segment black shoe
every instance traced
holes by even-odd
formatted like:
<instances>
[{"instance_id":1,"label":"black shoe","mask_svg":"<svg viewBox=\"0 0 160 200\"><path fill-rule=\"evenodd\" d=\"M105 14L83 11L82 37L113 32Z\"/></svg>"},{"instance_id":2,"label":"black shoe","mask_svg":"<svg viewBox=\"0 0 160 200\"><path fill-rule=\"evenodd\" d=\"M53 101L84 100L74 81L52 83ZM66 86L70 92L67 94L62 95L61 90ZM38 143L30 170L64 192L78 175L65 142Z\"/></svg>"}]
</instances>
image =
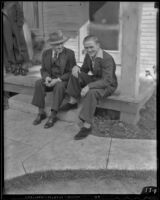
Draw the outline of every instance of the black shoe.
<instances>
[{"instance_id":1,"label":"black shoe","mask_svg":"<svg viewBox=\"0 0 160 200\"><path fill-rule=\"evenodd\" d=\"M28 70L28 69L21 68L20 74L23 76L26 76L29 71Z\"/></svg>"},{"instance_id":2,"label":"black shoe","mask_svg":"<svg viewBox=\"0 0 160 200\"><path fill-rule=\"evenodd\" d=\"M78 108L78 104L76 103L74 104L68 103L64 105L60 108L60 111L67 111L71 109L77 109Z\"/></svg>"},{"instance_id":3,"label":"black shoe","mask_svg":"<svg viewBox=\"0 0 160 200\"><path fill-rule=\"evenodd\" d=\"M42 120L46 119L47 115L46 117L46 113L41 114L39 113L36 118L33 122L33 125L37 125L41 123Z\"/></svg>"},{"instance_id":4,"label":"black shoe","mask_svg":"<svg viewBox=\"0 0 160 200\"><path fill-rule=\"evenodd\" d=\"M12 65L8 63L6 66L6 73L12 73Z\"/></svg>"},{"instance_id":5,"label":"black shoe","mask_svg":"<svg viewBox=\"0 0 160 200\"><path fill-rule=\"evenodd\" d=\"M92 128L88 128L82 127L80 131L79 131L77 135L74 136L75 141L76 140L79 140L84 138L88 136L90 133Z\"/></svg>"},{"instance_id":6,"label":"black shoe","mask_svg":"<svg viewBox=\"0 0 160 200\"><path fill-rule=\"evenodd\" d=\"M17 64L15 68L12 72L15 76L20 75L21 68L20 65Z\"/></svg>"},{"instance_id":7,"label":"black shoe","mask_svg":"<svg viewBox=\"0 0 160 200\"><path fill-rule=\"evenodd\" d=\"M44 126L44 128L47 128L45 129L52 127L57 120L57 117L55 117L49 116L48 120Z\"/></svg>"}]
</instances>

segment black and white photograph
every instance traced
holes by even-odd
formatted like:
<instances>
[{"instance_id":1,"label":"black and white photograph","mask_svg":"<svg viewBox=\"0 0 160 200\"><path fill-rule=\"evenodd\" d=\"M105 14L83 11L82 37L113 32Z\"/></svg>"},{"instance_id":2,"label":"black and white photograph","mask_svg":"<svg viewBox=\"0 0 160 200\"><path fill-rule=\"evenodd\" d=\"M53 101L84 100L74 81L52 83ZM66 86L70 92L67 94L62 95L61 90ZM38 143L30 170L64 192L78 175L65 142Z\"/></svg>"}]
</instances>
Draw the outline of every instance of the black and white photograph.
<instances>
[{"instance_id":1,"label":"black and white photograph","mask_svg":"<svg viewBox=\"0 0 160 200\"><path fill-rule=\"evenodd\" d=\"M119 195L140 195L158 198L157 185L157 85L158 52L159 2L105 1L3 1L1 5L2 29L1 33L3 66L1 66L3 79L3 136L4 177L3 198L9 200L4 196L25 195L31 195L32 199L37 195L41 196L48 195L43 199L50 199L55 195L60 199L59 194L64 199L67 194L73 199L80 199L82 195L95 197L92 199L99 199L103 195Z\"/></svg>"}]
</instances>

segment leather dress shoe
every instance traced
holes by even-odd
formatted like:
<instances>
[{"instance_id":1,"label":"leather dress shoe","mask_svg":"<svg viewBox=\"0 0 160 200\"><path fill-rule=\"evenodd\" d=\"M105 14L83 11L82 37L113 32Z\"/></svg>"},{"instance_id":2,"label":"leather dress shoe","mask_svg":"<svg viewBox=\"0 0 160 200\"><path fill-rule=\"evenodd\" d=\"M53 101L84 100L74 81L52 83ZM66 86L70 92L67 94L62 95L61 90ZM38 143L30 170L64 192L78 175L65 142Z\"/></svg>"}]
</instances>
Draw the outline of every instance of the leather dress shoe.
<instances>
[{"instance_id":1,"label":"leather dress shoe","mask_svg":"<svg viewBox=\"0 0 160 200\"><path fill-rule=\"evenodd\" d=\"M20 73L22 76L26 76L29 71L28 69L21 68Z\"/></svg>"},{"instance_id":2,"label":"leather dress shoe","mask_svg":"<svg viewBox=\"0 0 160 200\"><path fill-rule=\"evenodd\" d=\"M15 68L12 72L15 76L20 75L20 72L21 68L19 64L17 64Z\"/></svg>"},{"instance_id":3,"label":"leather dress shoe","mask_svg":"<svg viewBox=\"0 0 160 200\"><path fill-rule=\"evenodd\" d=\"M92 129L90 126L90 128L82 127L78 133L78 134L74 136L74 139L77 140L83 139L87 137L90 133Z\"/></svg>"},{"instance_id":4,"label":"leather dress shoe","mask_svg":"<svg viewBox=\"0 0 160 200\"><path fill-rule=\"evenodd\" d=\"M6 69L6 73L11 73L12 71L12 65L11 64L7 64Z\"/></svg>"},{"instance_id":5,"label":"leather dress shoe","mask_svg":"<svg viewBox=\"0 0 160 200\"><path fill-rule=\"evenodd\" d=\"M37 125L41 123L41 121L45 119L47 117L46 114L46 113L41 114L39 113L36 118L33 122L33 125Z\"/></svg>"},{"instance_id":6,"label":"leather dress shoe","mask_svg":"<svg viewBox=\"0 0 160 200\"><path fill-rule=\"evenodd\" d=\"M53 116L55 117L50 116L48 119L48 120L44 126L45 129L52 127L57 120L57 117Z\"/></svg>"},{"instance_id":7,"label":"leather dress shoe","mask_svg":"<svg viewBox=\"0 0 160 200\"><path fill-rule=\"evenodd\" d=\"M78 104L76 103L74 104L68 103L64 105L60 108L60 111L67 111L71 109L77 109L78 108Z\"/></svg>"}]
</instances>

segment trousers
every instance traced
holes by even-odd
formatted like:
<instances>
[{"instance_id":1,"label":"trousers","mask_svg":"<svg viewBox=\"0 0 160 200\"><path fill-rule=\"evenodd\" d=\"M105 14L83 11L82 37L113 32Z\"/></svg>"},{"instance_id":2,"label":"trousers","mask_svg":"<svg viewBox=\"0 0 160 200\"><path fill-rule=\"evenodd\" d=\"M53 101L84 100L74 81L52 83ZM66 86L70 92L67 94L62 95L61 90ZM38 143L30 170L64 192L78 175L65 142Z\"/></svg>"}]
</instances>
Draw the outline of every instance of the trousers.
<instances>
[{"instance_id":1,"label":"trousers","mask_svg":"<svg viewBox=\"0 0 160 200\"><path fill-rule=\"evenodd\" d=\"M56 83L53 87L48 87L44 84L44 80L42 79L38 79L35 84L35 88L32 101L32 104L38 107L39 108L45 108L45 100L46 92L52 92L53 96L51 104L51 109L58 111L61 104L64 98L65 94L66 87L68 82L64 81Z\"/></svg>"},{"instance_id":2,"label":"trousers","mask_svg":"<svg viewBox=\"0 0 160 200\"><path fill-rule=\"evenodd\" d=\"M100 99L103 98L104 94L104 89L89 89L88 93L87 93L82 102L82 108L80 112L79 117L80 119L87 122L91 124L93 119L97 104ZM69 80L66 92L69 96L71 96L75 98L79 98L81 97L80 92L81 94L81 89L89 83L93 81L93 77L83 72L81 72L80 74L79 72L78 78L77 78L72 75L71 76Z\"/></svg>"},{"instance_id":3,"label":"trousers","mask_svg":"<svg viewBox=\"0 0 160 200\"><path fill-rule=\"evenodd\" d=\"M17 39L13 37L12 28L11 28L9 20L6 18L7 17L3 15L3 38L4 46L3 44L4 52L4 62L6 66L9 63L16 63L16 60L14 52L14 40L15 40ZM18 47L17 48L18 50Z\"/></svg>"}]
</instances>

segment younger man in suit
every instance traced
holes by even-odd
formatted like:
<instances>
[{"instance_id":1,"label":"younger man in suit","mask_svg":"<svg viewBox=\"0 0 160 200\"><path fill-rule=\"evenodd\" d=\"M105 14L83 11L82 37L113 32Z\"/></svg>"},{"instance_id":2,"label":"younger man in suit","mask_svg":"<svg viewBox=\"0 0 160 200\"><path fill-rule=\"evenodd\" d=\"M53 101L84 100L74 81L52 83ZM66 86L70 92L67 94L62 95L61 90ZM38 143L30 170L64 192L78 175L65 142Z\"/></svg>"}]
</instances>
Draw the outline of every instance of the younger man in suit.
<instances>
[{"instance_id":1,"label":"younger man in suit","mask_svg":"<svg viewBox=\"0 0 160 200\"><path fill-rule=\"evenodd\" d=\"M83 126L79 132L75 137L76 141L77 140L84 138L90 134L92 127L92 121L98 101L101 99L111 95L115 91L117 87L117 79L115 74L116 66L114 61L111 55L110 55L100 48L100 44L97 37L92 35L88 35L90 36L85 37L83 42L86 53L82 67L75 66L72 70L72 74L69 81L67 88L67 92L70 97L70 99L68 103L61 107L61 110L66 111L77 107L77 99L81 97L85 97L82 104L82 109L79 116L83 123Z\"/></svg>"}]
</instances>

